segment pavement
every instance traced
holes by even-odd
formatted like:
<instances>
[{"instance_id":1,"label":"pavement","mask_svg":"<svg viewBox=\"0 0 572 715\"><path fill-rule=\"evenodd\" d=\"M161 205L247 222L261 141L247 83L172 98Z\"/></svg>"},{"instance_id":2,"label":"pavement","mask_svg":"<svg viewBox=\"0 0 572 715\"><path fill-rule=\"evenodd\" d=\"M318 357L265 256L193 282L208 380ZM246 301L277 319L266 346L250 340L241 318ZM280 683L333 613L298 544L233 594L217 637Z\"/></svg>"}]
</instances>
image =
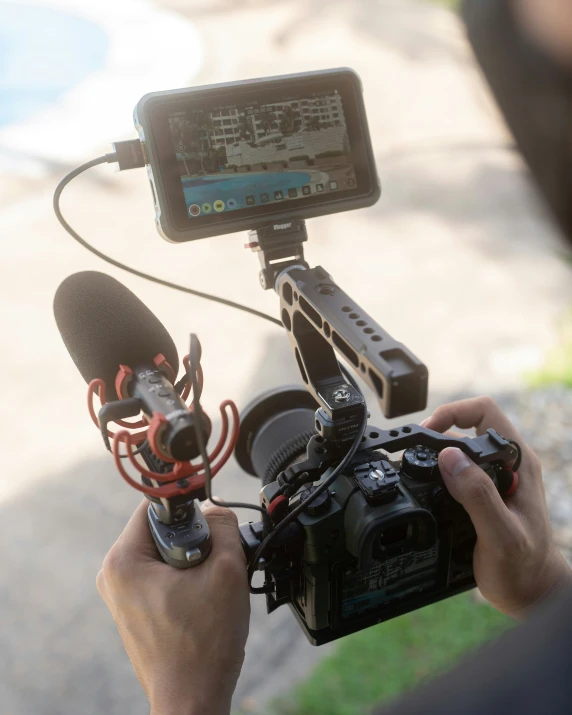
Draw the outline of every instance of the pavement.
<instances>
[{"instance_id":1,"label":"pavement","mask_svg":"<svg viewBox=\"0 0 572 715\"><path fill-rule=\"evenodd\" d=\"M310 220L307 260L325 267L348 294L430 367L430 408L457 395L517 392L557 340L559 323L572 301L572 268L562 255L567 251L542 204L478 72L456 16L441 7L405 0L303 0L206 3L172 0L162 6L192 19L204 42L205 62L194 84L341 66L352 66L362 77L374 148L384 191L380 203L369 209ZM300 381L281 329L249 316L155 286L110 268L72 242L52 215L51 194L66 166L46 163L40 176L0 174L0 231L3 271L0 287L0 341L4 389L0 421L5 465L0 483L0 535L5 546L0 579L0 698L5 715L137 714L147 707L110 617L94 586L100 564L140 498L119 479L85 410L85 384L75 370L57 333L50 304L59 282L72 272L88 269L108 271L136 292L168 327L182 352L192 329L202 338L205 374L204 406L213 416L221 399L232 398L241 407L266 388ZM100 249L143 270L277 314L277 297L259 288L257 259L243 248L245 235L230 235L178 246L164 243L155 232L150 191L143 170L117 175L104 166L73 182L62 204L69 222ZM309 646L286 608L266 616L262 597L252 597L251 637L234 704L246 711L264 712L269 698L289 690L329 649ZM231 461L217 479L216 493L225 499L257 500L258 484ZM373 423L386 425L368 392Z\"/></svg>"}]
</instances>

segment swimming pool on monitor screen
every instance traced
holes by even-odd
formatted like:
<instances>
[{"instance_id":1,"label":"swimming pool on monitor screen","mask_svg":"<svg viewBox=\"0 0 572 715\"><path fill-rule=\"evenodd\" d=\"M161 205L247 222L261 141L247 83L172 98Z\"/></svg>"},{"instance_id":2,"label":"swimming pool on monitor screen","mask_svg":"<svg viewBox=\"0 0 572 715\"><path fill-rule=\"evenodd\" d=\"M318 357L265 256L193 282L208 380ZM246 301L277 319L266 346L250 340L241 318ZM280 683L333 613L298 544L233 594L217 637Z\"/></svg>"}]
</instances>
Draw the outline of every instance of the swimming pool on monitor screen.
<instances>
[{"instance_id":1,"label":"swimming pool on monitor screen","mask_svg":"<svg viewBox=\"0 0 572 715\"><path fill-rule=\"evenodd\" d=\"M215 174L182 179L185 200L188 208L223 201L225 211L246 208L251 206L280 200L280 192L283 199L303 197L302 187L309 186L311 195L319 193L317 186L326 187L329 177L327 173L322 171L266 171L225 175ZM289 190L296 189L296 196L289 195ZM199 215L197 212L189 215ZM267 201L263 196L267 194Z\"/></svg>"}]
</instances>

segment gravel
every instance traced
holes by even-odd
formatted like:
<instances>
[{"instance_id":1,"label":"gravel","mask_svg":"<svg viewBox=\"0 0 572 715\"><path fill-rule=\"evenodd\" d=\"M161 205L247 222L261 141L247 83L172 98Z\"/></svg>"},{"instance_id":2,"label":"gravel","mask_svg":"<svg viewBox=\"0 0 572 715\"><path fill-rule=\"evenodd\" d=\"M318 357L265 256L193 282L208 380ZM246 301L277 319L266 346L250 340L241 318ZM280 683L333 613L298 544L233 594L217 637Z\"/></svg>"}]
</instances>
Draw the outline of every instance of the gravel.
<instances>
[{"instance_id":1,"label":"gravel","mask_svg":"<svg viewBox=\"0 0 572 715\"><path fill-rule=\"evenodd\" d=\"M567 559L572 563L572 390L561 386L552 386L545 388L496 396L497 401L528 444L540 458L543 468L543 477L550 516L557 542Z\"/></svg>"}]
</instances>

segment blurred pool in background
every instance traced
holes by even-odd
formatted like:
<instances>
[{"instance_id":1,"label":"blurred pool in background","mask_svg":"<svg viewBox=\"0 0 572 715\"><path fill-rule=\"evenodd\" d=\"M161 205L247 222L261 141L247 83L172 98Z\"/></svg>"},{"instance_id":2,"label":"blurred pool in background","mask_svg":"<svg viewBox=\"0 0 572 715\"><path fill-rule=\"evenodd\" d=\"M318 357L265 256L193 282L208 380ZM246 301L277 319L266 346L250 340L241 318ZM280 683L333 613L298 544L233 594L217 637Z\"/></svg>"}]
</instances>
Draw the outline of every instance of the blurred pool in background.
<instances>
[{"instance_id":1,"label":"blurred pool in background","mask_svg":"<svg viewBox=\"0 0 572 715\"><path fill-rule=\"evenodd\" d=\"M88 75L104 67L109 46L108 36L103 28L91 20L55 7L28 4L0 2L0 126L21 122L37 114L62 98Z\"/></svg>"},{"instance_id":2,"label":"blurred pool in background","mask_svg":"<svg viewBox=\"0 0 572 715\"><path fill-rule=\"evenodd\" d=\"M203 66L204 52L203 41L194 23L180 14L146 0L0 0L0 175L43 176L48 166L79 163L114 141L135 136L132 116L135 103L147 92L191 85Z\"/></svg>"}]
</instances>

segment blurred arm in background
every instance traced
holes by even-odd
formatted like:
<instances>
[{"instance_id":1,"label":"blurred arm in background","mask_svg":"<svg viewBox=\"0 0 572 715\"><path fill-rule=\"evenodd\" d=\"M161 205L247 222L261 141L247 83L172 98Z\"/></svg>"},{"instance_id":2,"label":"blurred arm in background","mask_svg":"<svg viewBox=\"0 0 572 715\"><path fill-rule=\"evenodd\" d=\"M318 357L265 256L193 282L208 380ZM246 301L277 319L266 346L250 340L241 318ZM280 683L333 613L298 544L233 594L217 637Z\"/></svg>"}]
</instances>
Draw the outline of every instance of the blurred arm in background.
<instances>
[{"instance_id":1,"label":"blurred arm in background","mask_svg":"<svg viewBox=\"0 0 572 715\"><path fill-rule=\"evenodd\" d=\"M463 0L462 15L467 27L468 36L479 64L533 177L565 236L572 242L572 0Z\"/></svg>"},{"instance_id":2,"label":"blurred arm in background","mask_svg":"<svg viewBox=\"0 0 572 715\"><path fill-rule=\"evenodd\" d=\"M515 0L515 15L518 22L534 41L565 68L572 68L572 3L568 0Z\"/></svg>"}]
</instances>

